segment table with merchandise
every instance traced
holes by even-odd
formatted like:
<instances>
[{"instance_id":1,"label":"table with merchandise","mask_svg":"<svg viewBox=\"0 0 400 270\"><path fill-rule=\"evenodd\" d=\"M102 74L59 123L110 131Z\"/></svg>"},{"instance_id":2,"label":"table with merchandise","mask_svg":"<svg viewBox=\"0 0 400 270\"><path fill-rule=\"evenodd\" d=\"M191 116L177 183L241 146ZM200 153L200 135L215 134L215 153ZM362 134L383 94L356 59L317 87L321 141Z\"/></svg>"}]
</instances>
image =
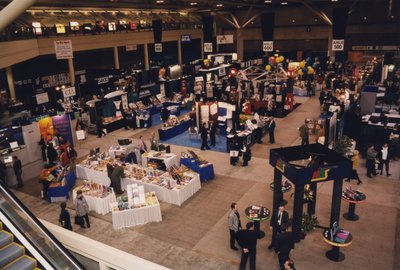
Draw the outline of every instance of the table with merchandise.
<instances>
[{"instance_id":1,"label":"table with merchandise","mask_svg":"<svg viewBox=\"0 0 400 270\"><path fill-rule=\"evenodd\" d=\"M337 230L333 231L333 229L328 229L323 232L323 238L325 242L332 246L332 249L326 252L326 257L331 260L334 261L343 261L345 258L344 254L340 252L340 248L342 247L346 247L351 245L353 239L351 233L348 231L341 229L338 228Z\"/></svg>"},{"instance_id":2,"label":"table with merchandise","mask_svg":"<svg viewBox=\"0 0 400 270\"><path fill-rule=\"evenodd\" d=\"M172 166L174 165L179 166L179 161L176 155L171 153L167 153L152 151L145 153L142 156L142 164L143 166L147 166L148 162L152 160L158 160L162 161L165 165L166 169L168 169Z\"/></svg>"},{"instance_id":3,"label":"table with merchandise","mask_svg":"<svg viewBox=\"0 0 400 270\"><path fill-rule=\"evenodd\" d=\"M265 207L253 205L248 207L245 210L246 217L254 222L254 231L258 234L258 238L262 238L266 235L265 234L261 229L260 231L260 222L265 220L269 218L270 214L270 210Z\"/></svg>"},{"instance_id":4,"label":"table with merchandise","mask_svg":"<svg viewBox=\"0 0 400 270\"><path fill-rule=\"evenodd\" d=\"M158 222L162 221L161 209L157 197L153 191L149 193L145 193L145 202L139 205L129 206L128 204L128 200L120 197L118 198L118 202L111 204L112 208L112 220L114 229L118 229L140 225L142 225L151 222Z\"/></svg>"},{"instance_id":5,"label":"table with merchandise","mask_svg":"<svg viewBox=\"0 0 400 270\"><path fill-rule=\"evenodd\" d=\"M366 202L366 195L363 193L359 191L353 190L349 187L342 192L342 200L349 203L349 207L348 212L343 214L343 217L348 220L353 221L357 221L359 218L359 216L355 214L355 206L362 203Z\"/></svg>"},{"instance_id":6,"label":"table with merchandise","mask_svg":"<svg viewBox=\"0 0 400 270\"><path fill-rule=\"evenodd\" d=\"M114 192L112 188L97 184L93 183L85 183L77 187L73 191L73 201L75 201L78 190L82 190L84 197L88 204L90 212L91 210L101 215L105 215L111 211L110 203L116 202L116 197Z\"/></svg>"}]
</instances>

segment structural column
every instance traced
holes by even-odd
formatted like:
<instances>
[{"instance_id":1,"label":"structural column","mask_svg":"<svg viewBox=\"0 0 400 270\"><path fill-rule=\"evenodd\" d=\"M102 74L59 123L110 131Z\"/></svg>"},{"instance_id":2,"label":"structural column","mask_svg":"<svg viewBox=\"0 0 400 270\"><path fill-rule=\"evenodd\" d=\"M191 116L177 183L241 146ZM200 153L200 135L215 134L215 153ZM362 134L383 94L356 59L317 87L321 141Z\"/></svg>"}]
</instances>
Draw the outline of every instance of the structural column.
<instances>
[{"instance_id":1,"label":"structural column","mask_svg":"<svg viewBox=\"0 0 400 270\"><path fill-rule=\"evenodd\" d=\"M70 79L70 82L71 86L75 86L75 73L73 61L73 58L69 58L67 59L68 61L68 67Z\"/></svg>"},{"instance_id":2,"label":"structural column","mask_svg":"<svg viewBox=\"0 0 400 270\"><path fill-rule=\"evenodd\" d=\"M334 62L335 60L335 53L332 49L332 45L333 35L332 26L329 27L328 45L328 50L327 48L328 55L330 58L330 60Z\"/></svg>"},{"instance_id":3,"label":"structural column","mask_svg":"<svg viewBox=\"0 0 400 270\"><path fill-rule=\"evenodd\" d=\"M243 30L241 29L236 29L236 39L237 45L236 43L238 58L239 59L243 60L244 52L244 45L243 34Z\"/></svg>"},{"instance_id":4,"label":"structural column","mask_svg":"<svg viewBox=\"0 0 400 270\"><path fill-rule=\"evenodd\" d=\"M204 38L201 38L201 59L204 59Z\"/></svg>"},{"instance_id":5,"label":"structural column","mask_svg":"<svg viewBox=\"0 0 400 270\"><path fill-rule=\"evenodd\" d=\"M10 97L11 99L16 100L16 95L14 81L13 74L11 66L6 68L6 75L9 89Z\"/></svg>"},{"instance_id":6,"label":"structural column","mask_svg":"<svg viewBox=\"0 0 400 270\"><path fill-rule=\"evenodd\" d=\"M118 47L116 46L113 47L114 55L114 59L115 69L119 70L120 68L119 55L118 51Z\"/></svg>"},{"instance_id":7,"label":"structural column","mask_svg":"<svg viewBox=\"0 0 400 270\"><path fill-rule=\"evenodd\" d=\"M182 65L182 49L181 42L182 41L178 40L178 64L181 65Z\"/></svg>"},{"instance_id":8,"label":"structural column","mask_svg":"<svg viewBox=\"0 0 400 270\"><path fill-rule=\"evenodd\" d=\"M150 69L149 64L149 59L148 48L148 44L144 44L144 58L145 70L149 70Z\"/></svg>"},{"instance_id":9,"label":"structural column","mask_svg":"<svg viewBox=\"0 0 400 270\"><path fill-rule=\"evenodd\" d=\"M37 1L35 0L13 0L5 7L1 10L0 15L0 31L1 31L9 25L23 13L31 6Z\"/></svg>"}]
</instances>

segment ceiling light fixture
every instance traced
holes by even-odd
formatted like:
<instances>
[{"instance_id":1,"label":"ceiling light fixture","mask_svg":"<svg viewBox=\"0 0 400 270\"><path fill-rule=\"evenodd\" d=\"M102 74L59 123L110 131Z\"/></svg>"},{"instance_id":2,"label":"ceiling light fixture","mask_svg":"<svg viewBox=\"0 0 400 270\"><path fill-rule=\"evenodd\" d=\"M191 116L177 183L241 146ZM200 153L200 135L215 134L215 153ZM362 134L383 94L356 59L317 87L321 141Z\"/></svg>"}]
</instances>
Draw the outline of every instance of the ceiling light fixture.
<instances>
[{"instance_id":1,"label":"ceiling light fixture","mask_svg":"<svg viewBox=\"0 0 400 270\"><path fill-rule=\"evenodd\" d=\"M284 1L280 3L282 4L280 5L288 5L288 2Z\"/></svg>"},{"instance_id":2,"label":"ceiling light fixture","mask_svg":"<svg viewBox=\"0 0 400 270\"><path fill-rule=\"evenodd\" d=\"M156 2L157 4L161 4L164 3L164 0L157 0Z\"/></svg>"},{"instance_id":3,"label":"ceiling light fixture","mask_svg":"<svg viewBox=\"0 0 400 270\"><path fill-rule=\"evenodd\" d=\"M216 7L223 7L223 4L217 4Z\"/></svg>"},{"instance_id":4,"label":"ceiling light fixture","mask_svg":"<svg viewBox=\"0 0 400 270\"><path fill-rule=\"evenodd\" d=\"M264 3L268 3L266 4L272 3L272 0L265 0Z\"/></svg>"},{"instance_id":5,"label":"ceiling light fixture","mask_svg":"<svg viewBox=\"0 0 400 270\"><path fill-rule=\"evenodd\" d=\"M191 2L190 5L193 6L197 5L199 3L195 2Z\"/></svg>"}]
</instances>

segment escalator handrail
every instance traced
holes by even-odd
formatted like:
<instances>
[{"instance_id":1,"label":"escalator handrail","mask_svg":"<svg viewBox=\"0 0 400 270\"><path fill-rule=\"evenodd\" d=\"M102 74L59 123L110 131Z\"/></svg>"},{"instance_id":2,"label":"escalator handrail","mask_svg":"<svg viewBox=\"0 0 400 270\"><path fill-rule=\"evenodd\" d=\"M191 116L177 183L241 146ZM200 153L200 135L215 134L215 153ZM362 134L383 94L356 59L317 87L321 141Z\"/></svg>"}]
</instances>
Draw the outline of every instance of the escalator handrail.
<instances>
[{"instance_id":1,"label":"escalator handrail","mask_svg":"<svg viewBox=\"0 0 400 270\"><path fill-rule=\"evenodd\" d=\"M11 192L7 186L3 183L0 180L0 188L20 209L21 211L25 213L42 232L42 233L48 237L51 241L60 251L62 253L75 265L77 270L78 269L85 270L86 268L67 250L50 232L31 212L16 196L13 192Z\"/></svg>"}]
</instances>

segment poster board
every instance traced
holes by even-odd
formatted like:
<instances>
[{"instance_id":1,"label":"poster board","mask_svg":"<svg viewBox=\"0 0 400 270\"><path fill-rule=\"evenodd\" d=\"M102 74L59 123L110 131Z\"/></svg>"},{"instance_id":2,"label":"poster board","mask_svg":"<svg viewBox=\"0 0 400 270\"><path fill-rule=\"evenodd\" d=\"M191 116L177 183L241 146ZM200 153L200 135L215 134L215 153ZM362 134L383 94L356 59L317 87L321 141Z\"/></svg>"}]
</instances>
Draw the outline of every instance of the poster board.
<instances>
[{"instance_id":1,"label":"poster board","mask_svg":"<svg viewBox=\"0 0 400 270\"><path fill-rule=\"evenodd\" d=\"M57 60L64 59L69 59L73 58L72 40L58 40L56 41L54 41L54 43L56 58Z\"/></svg>"},{"instance_id":2,"label":"poster board","mask_svg":"<svg viewBox=\"0 0 400 270\"><path fill-rule=\"evenodd\" d=\"M38 105L46 103L50 102L49 101L48 93L46 91L45 93L41 93L36 95L36 101Z\"/></svg>"}]
</instances>

